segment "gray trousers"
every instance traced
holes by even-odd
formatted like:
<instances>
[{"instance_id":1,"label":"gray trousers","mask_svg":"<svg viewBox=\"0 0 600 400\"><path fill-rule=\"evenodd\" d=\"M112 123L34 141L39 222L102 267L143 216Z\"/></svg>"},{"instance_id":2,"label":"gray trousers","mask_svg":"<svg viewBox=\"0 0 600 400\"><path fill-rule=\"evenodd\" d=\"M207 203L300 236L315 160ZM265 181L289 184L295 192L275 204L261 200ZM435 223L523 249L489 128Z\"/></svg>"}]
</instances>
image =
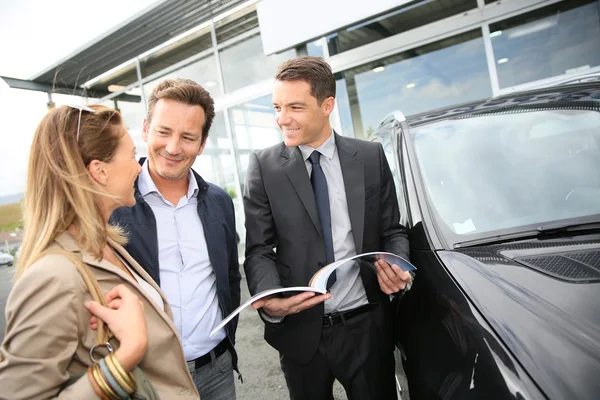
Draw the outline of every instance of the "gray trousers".
<instances>
[{"instance_id":1,"label":"gray trousers","mask_svg":"<svg viewBox=\"0 0 600 400\"><path fill-rule=\"evenodd\" d=\"M213 352L211 352L211 362L196 370L192 363L188 363L188 368L202 400L236 400L234 375L231 352L227 351L218 357L215 357Z\"/></svg>"}]
</instances>

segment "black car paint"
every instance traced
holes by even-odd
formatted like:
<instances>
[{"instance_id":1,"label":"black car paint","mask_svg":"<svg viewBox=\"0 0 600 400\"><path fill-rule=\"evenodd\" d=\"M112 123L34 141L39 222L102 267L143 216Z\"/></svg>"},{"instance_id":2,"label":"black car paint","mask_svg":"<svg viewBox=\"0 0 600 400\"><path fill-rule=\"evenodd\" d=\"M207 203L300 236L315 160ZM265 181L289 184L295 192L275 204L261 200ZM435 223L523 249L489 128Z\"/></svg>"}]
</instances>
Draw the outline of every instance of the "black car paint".
<instances>
[{"instance_id":1,"label":"black car paint","mask_svg":"<svg viewBox=\"0 0 600 400\"><path fill-rule=\"evenodd\" d=\"M424 195L413 149L406 138L408 127L481 112L491 112L505 107L577 100L600 99L600 84L587 84L530 92L421 115L409 118L407 122L388 122L385 134L392 134L396 160L402 191L399 197L405 203L410 215L416 215L408 225L411 245L411 260L418 268L414 284L397 305L396 324L398 343L405 353L404 369L407 375L411 399L600 399L600 284L564 282L517 263L501 245L480 246L455 250L438 235ZM561 246L542 239L526 239L526 247L535 251L560 251ZM571 245L578 239L595 239L599 235L590 234L580 238L570 237ZM406 184L409 173L415 185Z\"/></svg>"}]
</instances>

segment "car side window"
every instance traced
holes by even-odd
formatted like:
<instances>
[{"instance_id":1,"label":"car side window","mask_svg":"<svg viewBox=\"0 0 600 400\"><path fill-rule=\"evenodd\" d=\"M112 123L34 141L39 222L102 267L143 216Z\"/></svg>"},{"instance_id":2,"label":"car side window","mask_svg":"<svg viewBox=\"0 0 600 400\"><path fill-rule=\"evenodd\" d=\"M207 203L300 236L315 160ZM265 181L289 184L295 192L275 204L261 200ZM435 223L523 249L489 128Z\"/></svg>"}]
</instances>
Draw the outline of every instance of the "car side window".
<instances>
[{"instance_id":1,"label":"car side window","mask_svg":"<svg viewBox=\"0 0 600 400\"><path fill-rule=\"evenodd\" d=\"M400 145L401 147L401 162L403 166L403 174L402 179L405 183L404 190L406 194L404 197L406 205L405 206L406 210L410 210L410 223L406 222L405 226L411 227L422 220L418 206L418 201L416 196L414 179L413 178L413 172L409 161L406 141L404 135ZM409 219L409 212L405 210L406 219Z\"/></svg>"},{"instance_id":2,"label":"car side window","mask_svg":"<svg viewBox=\"0 0 600 400\"><path fill-rule=\"evenodd\" d=\"M404 185L402 181L399 165L400 160L399 147L399 136L393 123L382 125L373 139L381 143L389 166L393 177L394 181L400 214L400 223L405 226L408 224L407 208L404 192Z\"/></svg>"}]
</instances>

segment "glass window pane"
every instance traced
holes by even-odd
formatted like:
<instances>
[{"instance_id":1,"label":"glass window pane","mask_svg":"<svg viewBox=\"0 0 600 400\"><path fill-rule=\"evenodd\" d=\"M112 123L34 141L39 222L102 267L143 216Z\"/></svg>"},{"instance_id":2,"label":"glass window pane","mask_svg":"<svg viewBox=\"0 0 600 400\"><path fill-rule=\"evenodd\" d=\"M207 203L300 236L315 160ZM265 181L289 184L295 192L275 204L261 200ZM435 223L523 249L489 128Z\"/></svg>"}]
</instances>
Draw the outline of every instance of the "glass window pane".
<instances>
[{"instance_id":1,"label":"glass window pane","mask_svg":"<svg viewBox=\"0 0 600 400\"><path fill-rule=\"evenodd\" d=\"M365 138L376 129L384 117L390 113L397 110L409 115L474 100L490 97L492 93L481 30L477 30L404 52L342 72L346 82L354 132L356 138Z\"/></svg>"},{"instance_id":2,"label":"glass window pane","mask_svg":"<svg viewBox=\"0 0 600 400\"><path fill-rule=\"evenodd\" d=\"M218 184L212 158L216 156L204 153L197 157L193 165L193 168L205 181L219 185Z\"/></svg>"},{"instance_id":3,"label":"glass window pane","mask_svg":"<svg viewBox=\"0 0 600 400\"><path fill-rule=\"evenodd\" d=\"M307 55L311 56L322 57L324 56L324 47L327 43L327 39L325 38L321 38L311 42L306 43L307 49Z\"/></svg>"},{"instance_id":4,"label":"glass window pane","mask_svg":"<svg viewBox=\"0 0 600 400\"><path fill-rule=\"evenodd\" d=\"M203 86L214 98L219 95L217 71L214 56L209 56L159 78L144 84L144 88L147 100L155 87L161 82L166 79L173 78L184 78L191 79Z\"/></svg>"},{"instance_id":5,"label":"glass window pane","mask_svg":"<svg viewBox=\"0 0 600 400\"><path fill-rule=\"evenodd\" d=\"M341 123L342 125L340 134L351 137L355 137L351 113L351 109L348 94L347 85L345 79L341 78L336 80L336 105L339 111ZM339 78L337 75L342 75L337 73L335 78Z\"/></svg>"},{"instance_id":6,"label":"glass window pane","mask_svg":"<svg viewBox=\"0 0 600 400\"><path fill-rule=\"evenodd\" d=\"M230 119L236 147L240 156L240 179L243 184L245 182L246 172L248 161L248 155L251 151L265 148L276 144L282 141L283 137L281 132L275 121L273 107L271 103L271 96L267 95L229 109Z\"/></svg>"},{"instance_id":7,"label":"glass window pane","mask_svg":"<svg viewBox=\"0 0 600 400\"><path fill-rule=\"evenodd\" d=\"M229 151L230 150L230 146L225 125L224 115L222 111L216 113L211 126L205 149L217 149Z\"/></svg>"},{"instance_id":8,"label":"glass window pane","mask_svg":"<svg viewBox=\"0 0 600 400\"><path fill-rule=\"evenodd\" d=\"M220 51L221 63L224 77L225 91L230 92L259 81L270 78L273 78L279 64L287 59L295 57L295 49L289 50L282 53L265 56L262 46L260 35L257 35Z\"/></svg>"},{"instance_id":9,"label":"glass window pane","mask_svg":"<svg viewBox=\"0 0 600 400\"><path fill-rule=\"evenodd\" d=\"M224 111L217 112L209 133L208 142L203 152L197 159L193 167L205 180L217 185L225 190L232 196L234 205L236 220L236 229L243 243L245 236L242 197L239 187L235 178L235 159L231 151L230 143L225 124Z\"/></svg>"},{"instance_id":10,"label":"glass window pane","mask_svg":"<svg viewBox=\"0 0 600 400\"><path fill-rule=\"evenodd\" d=\"M328 36L329 54L333 55L407 31L469 10L477 8L477 0L469 0L437 1L424 0L412 3L378 17L361 23Z\"/></svg>"},{"instance_id":11,"label":"glass window pane","mask_svg":"<svg viewBox=\"0 0 600 400\"><path fill-rule=\"evenodd\" d=\"M142 76L148 76L153 74L179 62L195 55L212 47L212 41L210 31L210 24L194 33L153 53L147 57L141 60Z\"/></svg>"},{"instance_id":12,"label":"glass window pane","mask_svg":"<svg viewBox=\"0 0 600 400\"><path fill-rule=\"evenodd\" d=\"M491 37L496 61L500 87L504 88L555 76L582 71L600 65L600 2L594 1L571 0L565 1L490 25Z\"/></svg>"},{"instance_id":13,"label":"glass window pane","mask_svg":"<svg viewBox=\"0 0 600 400\"><path fill-rule=\"evenodd\" d=\"M217 43L222 43L259 26L256 10L256 4L252 4L252 5L215 22L215 27Z\"/></svg>"},{"instance_id":14,"label":"glass window pane","mask_svg":"<svg viewBox=\"0 0 600 400\"><path fill-rule=\"evenodd\" d=\"M207 144L203 152L197 159L194 168L204 179L221 187L229 192L238 192L235 179L234 170L235 166L234 159L230 150L230 145L225 125L224 113L221 111L216 113L213 123L210 130Z\"/></svg>"},{"instance_id":15,"label":"glass window pane","mask_svg":"<svg viewBox=\"0 0 600 400\"><path fill-rule=\"evenodd\" d=\"M144 107L141 102L136 103L124 101L117 101L116 106L113 98L99 103L107 107L114 109L116 108L120 113L127 129L133 140L136 147L138 158L147 156L146 144L143 140L142 135L142 130L143 122L146 116ZM140 96L140 89L136 87L125 93ZM94 104L93 100L90 104Z\"/></svg>"},{"instance_id":16,"label":"glass window pane","mask_svg":"<svg viewBox=\"0 0 600 400\"><path fill-rule=\"evenodd\" d=\"M144 106L142 102L137 103L122 101L118 101L117 104L118 109L133 140L137 150L138 157L146 157L147 153L146 144L143 140L142 133L143 122L146 116ZM135 94L139 95L139 88L135 88L127 94ZM115 107L114 103L112 100L105 103L106 106L113 108Z\"/></svg>"}]
</instances>

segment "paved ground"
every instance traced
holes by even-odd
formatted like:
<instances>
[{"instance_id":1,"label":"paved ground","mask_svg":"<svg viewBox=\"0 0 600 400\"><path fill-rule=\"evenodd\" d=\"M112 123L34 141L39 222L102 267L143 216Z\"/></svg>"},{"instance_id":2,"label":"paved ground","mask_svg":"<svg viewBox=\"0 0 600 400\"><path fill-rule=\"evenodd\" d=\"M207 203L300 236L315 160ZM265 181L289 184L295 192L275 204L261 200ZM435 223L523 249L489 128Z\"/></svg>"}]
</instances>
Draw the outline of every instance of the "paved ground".
<instances>
[{"instance_id":1,"label":"paved ground","mask_svg":"<svg viewBox=\"0 0 600 400\"><path fill-rule=\"evenodd\" d=\"M250 308L241 312L237 338L237 347L240 358L240 367L244 381L243 385L238 379L236 386L238 400L252 400L261 399L276 400L289 398L284 378L279 366L278 353L263 340L263 324L255 311ZM0 317L0 340L4 337L5 327L5 319L4 312L6 301L11 285L14 267L0 266L0 309L3 313ZM334 389L334 398L338 400L347 399L343 389L336 381ZM246 300L249 296L245 281L242 281L242 301ZM401 380L404 387L405 382ZM407 396L402 398L406 400Z\"/></svg>"},{"instance_id":2,"label":"paved ground","mask_svg":"<svg viewBox=\"0 0 600 400\"><path fill-rule=\"evenodd\" d=\"M256 312L250 307L241 312L237 334L236 347L240 357L240 367L244 380L243 385L238 381L236 387L238 400L272 399L276 400L289 398L284 378L279 365L279 357L277 352L263 340L263 324ZM337 381L334 390L334 396L336 400L346 399L345 391ZM246 283L242 281L242 302L248 299L249 295Z\"/></svg>"}]
</instances>

